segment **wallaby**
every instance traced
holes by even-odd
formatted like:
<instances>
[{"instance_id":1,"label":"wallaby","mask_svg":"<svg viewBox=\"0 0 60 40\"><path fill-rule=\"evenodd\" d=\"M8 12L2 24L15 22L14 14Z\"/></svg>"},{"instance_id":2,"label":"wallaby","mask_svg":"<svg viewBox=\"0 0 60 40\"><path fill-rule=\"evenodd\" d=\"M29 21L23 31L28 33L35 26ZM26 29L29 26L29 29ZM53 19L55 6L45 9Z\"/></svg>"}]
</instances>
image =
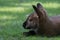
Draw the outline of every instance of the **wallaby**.
<instances>
[{"instance_id":1,"label":"wallaby","mask_svg":"<svg viewBox=\"0 0 60 40\"><path fill-rule=\"evenodd\" d=\"M36 35L34 34L39 35L51 36L55 36L60 34L60 16L52 16L50 17L48 16L46 11L40 3L37 3L37 6L33 5L32 6L34 10L34 12L28 16L28 17L24 23L23 22L23 27L26 29L30 29L30 31L28 32L24 32L24 34L31 35Z\"/></svg>"}]
</instances>

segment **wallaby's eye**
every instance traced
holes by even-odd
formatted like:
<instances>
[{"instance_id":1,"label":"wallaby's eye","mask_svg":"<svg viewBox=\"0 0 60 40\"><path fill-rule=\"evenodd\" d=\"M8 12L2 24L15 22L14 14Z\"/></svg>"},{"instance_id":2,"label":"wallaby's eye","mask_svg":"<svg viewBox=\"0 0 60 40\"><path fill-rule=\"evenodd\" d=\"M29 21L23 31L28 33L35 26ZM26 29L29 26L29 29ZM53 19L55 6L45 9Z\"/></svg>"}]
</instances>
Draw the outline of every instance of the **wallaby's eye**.
<instances>
[{"instance_id":1,"label":"wallaby's eye","mask_svg":"<svg viewBox=\"0 0 60 40\"><path fill-rule=\"evenodd\" d=\"M31 21L32 21L32 19L28 20Z\"/></svg>"}]
</instances>

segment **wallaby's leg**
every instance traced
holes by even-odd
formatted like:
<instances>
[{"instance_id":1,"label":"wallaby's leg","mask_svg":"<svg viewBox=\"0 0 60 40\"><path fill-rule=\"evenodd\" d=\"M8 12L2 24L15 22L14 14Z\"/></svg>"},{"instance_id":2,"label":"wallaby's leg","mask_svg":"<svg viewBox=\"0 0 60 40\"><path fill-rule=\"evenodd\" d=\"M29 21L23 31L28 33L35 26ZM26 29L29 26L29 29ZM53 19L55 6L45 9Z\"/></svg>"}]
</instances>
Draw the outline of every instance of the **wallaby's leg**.
<instances>
[{"instance_id":1,"label":"wallaby's leg","mask_svg":"<svg viewBox=\"0 0 60 40\"><path fill-rule=\"evenodd\" d=\"M36 34L35 33L34 31L31 31L27 32L22 33L27 36L31 36Z\"/></svg>"}]
</instances>

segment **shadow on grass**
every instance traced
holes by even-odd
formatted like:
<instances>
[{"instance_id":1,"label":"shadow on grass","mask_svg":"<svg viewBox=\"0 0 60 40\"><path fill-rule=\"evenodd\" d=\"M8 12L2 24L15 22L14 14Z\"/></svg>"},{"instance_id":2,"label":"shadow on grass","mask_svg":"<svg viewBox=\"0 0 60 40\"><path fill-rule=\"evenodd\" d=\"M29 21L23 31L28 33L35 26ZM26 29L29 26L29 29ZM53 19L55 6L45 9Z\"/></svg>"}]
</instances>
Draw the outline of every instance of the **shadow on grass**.
<instances>
[{"instance_id":1,"label":"shadow on grass","mask_svg":"<svg viewBox=\"0 0 60 40\"><path fill-rule=\"evenodd\" d=\"M60 0L35 0L35 1L34 0L0 0L0 7L18 7L18 6L23 6L24 4L30 4L31 5L31 4L35 4L39 2L41 2L41 3L57 3L60 4ZM23 4L23 5L20 4ZM23 3L25 3L23 4Z\"/></svg>"}]
</instances>

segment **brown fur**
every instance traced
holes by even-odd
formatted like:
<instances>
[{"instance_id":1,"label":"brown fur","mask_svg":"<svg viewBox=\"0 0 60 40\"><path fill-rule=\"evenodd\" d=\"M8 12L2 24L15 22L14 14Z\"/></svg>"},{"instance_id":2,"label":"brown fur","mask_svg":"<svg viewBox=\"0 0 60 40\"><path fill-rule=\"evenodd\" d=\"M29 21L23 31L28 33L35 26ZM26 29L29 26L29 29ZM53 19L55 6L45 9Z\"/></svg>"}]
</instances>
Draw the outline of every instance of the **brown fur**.
<instances>
[{"instance_id":1,"label":"brown fur","mask_svg":"<svg viewBox=\"0 0 60 40\"><path fill-rule=\"evenodd\" d=\"M37 7L34 5L32 5L35 12L30 15L29 16L25 22L23 23L23 27L27 29L31 29L30 30L29 32L25 32L24 34L31 35L33 34L40 35L52 36L56 36L56 35L60 34L60 16L56 16L48 17L47 13L40 3L37 3Z\"/></svg>"}]
</instances>

